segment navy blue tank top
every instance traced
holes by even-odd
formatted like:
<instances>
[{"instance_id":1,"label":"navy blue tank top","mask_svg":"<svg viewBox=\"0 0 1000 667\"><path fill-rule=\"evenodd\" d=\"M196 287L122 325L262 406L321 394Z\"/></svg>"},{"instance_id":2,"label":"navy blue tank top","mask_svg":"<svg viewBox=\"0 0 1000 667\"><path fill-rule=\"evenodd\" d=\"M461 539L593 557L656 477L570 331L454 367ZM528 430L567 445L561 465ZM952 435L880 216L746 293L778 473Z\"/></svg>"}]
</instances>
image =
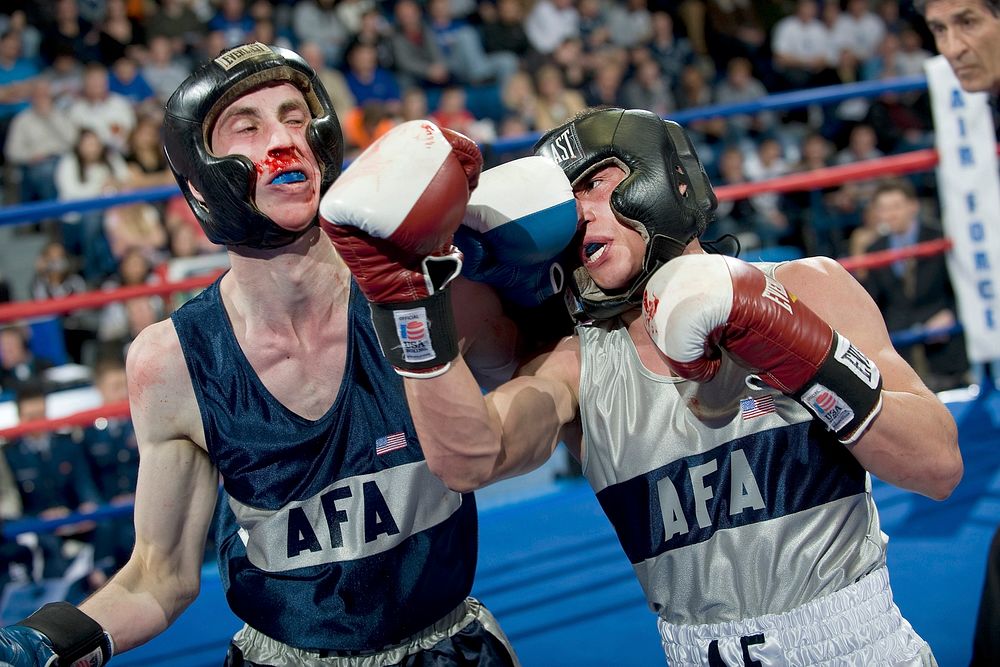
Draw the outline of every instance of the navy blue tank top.
<instances>
[{"instance_id":1,"label":"navy blue tank top","mask_svg":"<svg viewBox=\"0 0 1000 667\"><path fill-rule=\"evenodd\" d=\"M301 649L367 651L398 643L448 614L471 592L477 554L477 520L474 495L451 492L427 467L407 407L402 380L383 359L371 321L368 305L354 284L351 291L346 364L340 390L330 410L318 420L308 420L287 409L263 385L239 345L224 308L218 281L172 314L200 409L209 455L223 477L224 492L216 532L222 580L230 606L243 621L274 639Z\"/></svg>"}]
</instances>

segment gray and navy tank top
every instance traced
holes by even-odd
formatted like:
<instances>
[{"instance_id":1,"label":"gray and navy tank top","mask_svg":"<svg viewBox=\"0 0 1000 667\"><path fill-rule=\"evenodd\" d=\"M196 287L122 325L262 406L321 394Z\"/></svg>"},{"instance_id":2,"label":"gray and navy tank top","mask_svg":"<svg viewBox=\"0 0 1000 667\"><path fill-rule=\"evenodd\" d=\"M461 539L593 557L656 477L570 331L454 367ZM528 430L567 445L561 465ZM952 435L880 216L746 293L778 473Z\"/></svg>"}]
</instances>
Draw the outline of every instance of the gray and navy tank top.
<instances>
[{"instance_id":1,"label":"gray and navy tank top","mask_svg":"<svg viewBox=\"0 0 1000 667\"><path fill-rule=\"evenodd\" d=\"M650 372L643 366L626 327L618 319L578 329L582 360L580 400L585 448L583 470L613 526L645 592L650 608L668 622L680 624L725 622L787 611L855 582L885 562L886 537L881 532L867 472L798 402L771 388L755 389L746 384L747 371L724 356L719 375L709 383L699 384Z\"/></svg>"},{"instance_id":2,"label":"gray and navy tank top","mask_svg":"<svg viewBox=\"0 0 1000 667\"><path fill-rule=\"evenodd\" d=\"M238 617L272 638L298 648L320 650L367 651L398 643L445 616L464 600L471 590L477 559L477 519L474 495L452 492L427 468L407 406L402 380L384 360L372 326L367 303L354 284L351 291L346 365L340 390L330 410L318 420L308 420L289 410L269 393L242 352L225 311L217 282L172 315L200 408L209 455L223 477L224 501L216 532L220 570L228 602Z\"/></svg>"}]
</instances>

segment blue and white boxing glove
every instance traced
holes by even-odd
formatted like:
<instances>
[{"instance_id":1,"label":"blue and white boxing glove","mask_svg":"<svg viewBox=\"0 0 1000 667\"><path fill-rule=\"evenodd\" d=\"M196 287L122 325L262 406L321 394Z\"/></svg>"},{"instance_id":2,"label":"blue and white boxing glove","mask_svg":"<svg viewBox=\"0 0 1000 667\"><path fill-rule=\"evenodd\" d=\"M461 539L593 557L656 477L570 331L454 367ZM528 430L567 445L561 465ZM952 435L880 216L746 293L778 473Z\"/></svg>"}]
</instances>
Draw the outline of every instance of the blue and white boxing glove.
<instances>
[{"instance_id":1,"label":"blue and white boxing glove","mask_svg":"<svg viewBox=\"0 0 1000 667\"><path fill-rule=\"evenodd\" d=\"M576 206L570 182L562 170L554 161L542 156L531 156L512 161L482 172L477 189L472 193L461 225L455 233L454 243L464 254L462 274L471 280L491 285L505 298L523 307L535 306L561 291L564 283L564 269L559 261L560 255L577 232Z\"/></svg>"},{"instance_id":2,"label":"blue and white boxing glove","mask_svg":"<svg viewBox=\"0 0 1000 667\"><path fill-rule=\"evenodd\" d=\"M0 629L0 666L21 667L100 667L108 663L113 656L114 646L111 638L96 621L69 603L59 602L45 605L20 623Z\"/></svg>"}]
</instances>

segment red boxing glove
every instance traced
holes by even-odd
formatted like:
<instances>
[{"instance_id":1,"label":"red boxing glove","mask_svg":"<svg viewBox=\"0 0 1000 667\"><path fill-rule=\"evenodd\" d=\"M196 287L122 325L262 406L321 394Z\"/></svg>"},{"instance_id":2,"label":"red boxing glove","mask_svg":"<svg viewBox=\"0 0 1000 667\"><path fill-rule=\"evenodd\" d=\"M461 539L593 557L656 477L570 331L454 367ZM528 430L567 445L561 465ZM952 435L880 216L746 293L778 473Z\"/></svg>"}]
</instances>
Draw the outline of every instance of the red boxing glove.
<instances>
[{"instance_id":1,"label":"red boxing glove","mask_svg":"<svg viewBox=\"0 0 1000 667\"><path fill-rule=\"evenodd\" d=\"M445 288L461 271L461 253L450 243L455 230L461 223L469 197L477 183L483 160L478 148L469 138L426 121L410 121L393 128L365 150L323 196L319 211L321 225L371 304L373 321L384 354L403 376L431 377L445 371L458 352L452 312Z\"/></svg>"},{"instance_id":2,"label":"red boxing glove","mask_svg":"<svg viewBox=\"0 0 1000 667\"><path fill-rule=\"evenodd\" d=\"M742 364L754 370L763 382L799 400L846 445L858 439L881 410L881 375L874 363L779 283L745 261L717 255L686 255L673 259L653 275L646 286L643 305L645 327L672 370L681 377L700 382L711 380L720 367L722 348Z\"/></svg>"}]
</instances>

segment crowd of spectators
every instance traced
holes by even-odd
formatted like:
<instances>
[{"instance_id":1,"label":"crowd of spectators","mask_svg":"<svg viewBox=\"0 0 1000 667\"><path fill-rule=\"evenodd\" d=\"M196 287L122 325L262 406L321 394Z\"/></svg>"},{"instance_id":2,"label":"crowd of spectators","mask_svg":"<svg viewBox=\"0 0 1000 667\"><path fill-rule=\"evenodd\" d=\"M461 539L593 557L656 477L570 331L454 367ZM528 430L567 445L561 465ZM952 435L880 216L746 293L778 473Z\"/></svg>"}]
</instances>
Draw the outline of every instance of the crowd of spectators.
<instances>
[{"instance_id":1,"label":"crowd of spectators","mask_svg":"<svg viewBox=\"0 0 1000 667\"><path fill-rule=\"evenodd\" d=\"M312 65L330 93L344 129L349 158L399 122L425 116L494 147L486 157L495 164L526 152L524 137L556 126L586 107L600 104L645 108L663 116L708 105L754 101L770 93L817 86L920 74L930 42L910 3L883 0L139 0L6 0L0 12L0 196L3 204L79 199L174 183L161 149L160 131L164 101L193 68L228 47L254 40L295 48ZM925 93L914 92L792 110L703 119L686 124L715 184L736 184L929 146L931 122ZM100 287L138 285L174 276L171 268L194 258L225 257L205 237L182 197L67 214L33 224L30 231L48 236L26 295L0 294L0 299L61 297ZM134 483L135 443L130 428L105 422L69 433L27 435L4 446L0 463L11 467L8 499L0 498L0 518L45 517L128 500ZM721 205L709 235L733 234L746 249L779 247L836 257L897 241L872 203L876 184L850 184L788 195L765 194ZM89 381L109 401L123 398L121 363L130 340L147 324L167 316L177 300L143 297L71 314L59 320L61 350L50 360L31 343L38 332L20 324L0 329L0 370L6 399L16 399L21 418L36 415L47 367L67 362L87 368ZM53 564L66 557L66 543L90 545L98 563L90 583L97 586L122 555L122 545L90 525L63 527L45 546ZM74 488L40 490L35 481L53 461L80 474L60 477ZM934 216L932 184L917 182L912 194L922 212L921 239ZM891 281L903 272L881 273L872 293L889 299ZM899 185L890 195L910 201L911 190ZM962 364L947 371L955 380ZM63 449L78 459L60 459Z\"/></svg>"}]
</instances>

